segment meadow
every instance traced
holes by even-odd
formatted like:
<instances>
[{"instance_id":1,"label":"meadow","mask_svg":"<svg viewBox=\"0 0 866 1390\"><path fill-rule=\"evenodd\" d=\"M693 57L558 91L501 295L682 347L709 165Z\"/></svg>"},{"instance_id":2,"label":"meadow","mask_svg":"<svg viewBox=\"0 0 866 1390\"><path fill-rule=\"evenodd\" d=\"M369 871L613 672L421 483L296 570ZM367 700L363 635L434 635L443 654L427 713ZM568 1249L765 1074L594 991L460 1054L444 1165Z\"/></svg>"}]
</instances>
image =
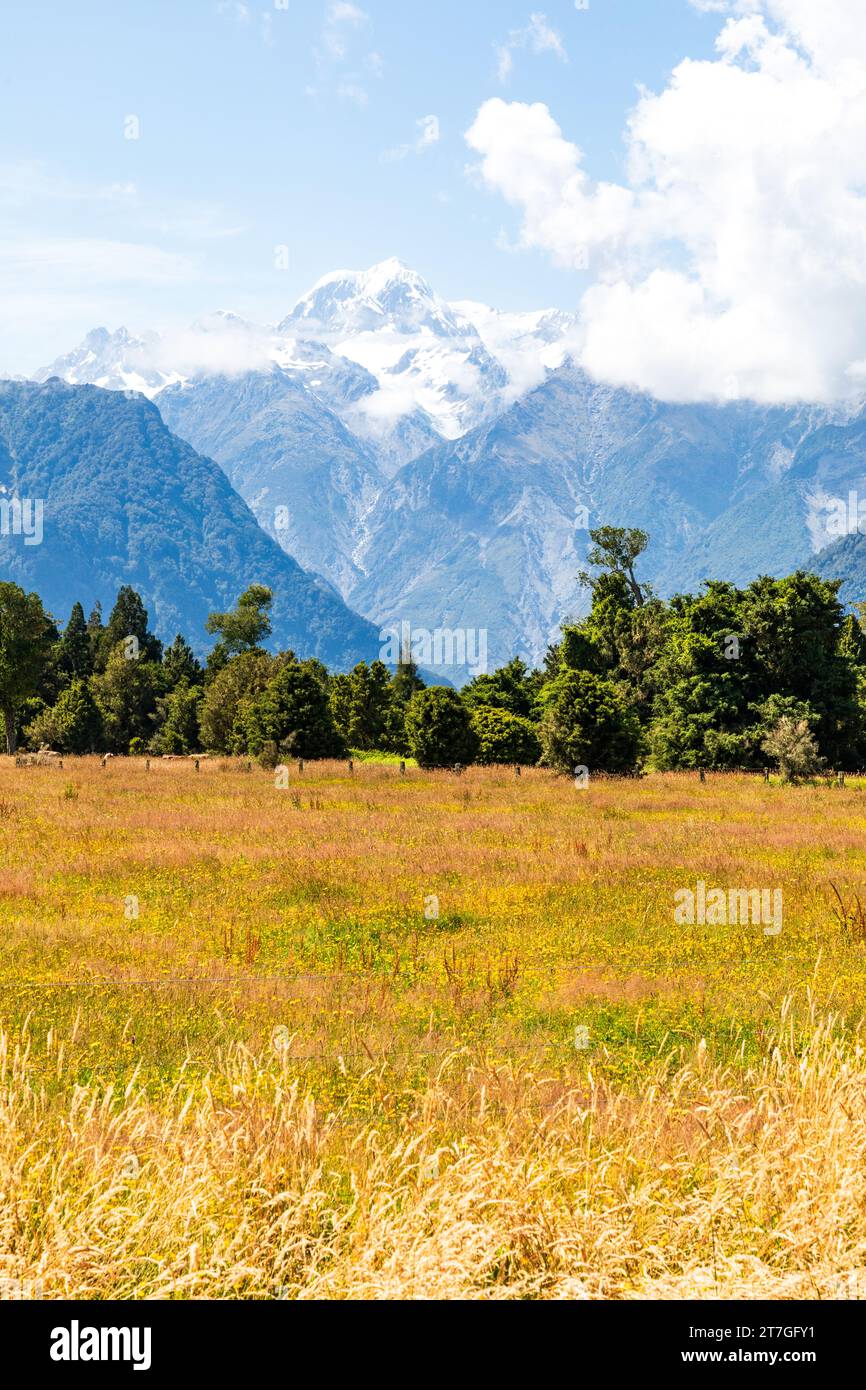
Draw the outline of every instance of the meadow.
<instances>
[{"instance_id":1,"label":"meadow","mask_svg":"<svg viewBox=\"0 0 866 1390\"><path fill-rule=\"evenodd\" d=\"M45 1298L830 1298L866 1296L866 924L854 896L866 897L866 783L789 787L748 776L653 775L635 780L596 779L584 790L544 770L470 769L460 776L369 762L292 765L287 788L255 764L215 759L203 763L65 758L64 767L18 767L0 759L0 1289L37 1288ZM676 925L674 895L701 880L712 886L783 889L784 927L775 937L758 925Z\"/></svg>"}]
</instances>

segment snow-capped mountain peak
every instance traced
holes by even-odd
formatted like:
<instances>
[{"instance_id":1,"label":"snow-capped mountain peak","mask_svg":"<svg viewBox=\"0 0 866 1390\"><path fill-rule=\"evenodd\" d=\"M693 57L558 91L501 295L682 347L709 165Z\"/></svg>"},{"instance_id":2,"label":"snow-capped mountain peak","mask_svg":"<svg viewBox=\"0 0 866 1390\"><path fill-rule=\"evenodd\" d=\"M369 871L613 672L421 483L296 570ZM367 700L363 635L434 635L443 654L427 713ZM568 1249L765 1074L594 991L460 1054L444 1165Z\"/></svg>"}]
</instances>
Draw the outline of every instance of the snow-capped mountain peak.
<instances>
[{"instance_id":1,"label":"snow-capped mountain peak","mask_svg":"<svg viewBox=\"0 0 866 1390\"><path fill-rule=\"evenodd\" d=\"M572 317L549 310L535 314L501 314L478 303L448 304L419 273L395 257L363 270L339 270L322 277L275 328L256 325L225 309L202 317L186 331L132 337L125 329L92 331L80 346L39 373L38 380L54 374L74 383L140 391L154 398L171 384L264 371L273 363L300 382L376 453L386 473L443 439L454 439L501 411L516 394L537 383L564 358L560 340L567 336Z\"/></svg>"},{"instance_id":2,"label":"snow-capped mountain peak","mask_svg":"<svg viewBox=\"0 0 866 1390\"><path fill-rule=\"evenodd\" d=\"M452 337L465 333L467 326L457 319L445 302L438 297L422 276L396 258L390 258L364 271L337 271L324 277L300 299L286 319L278 327L278 333L295 333L301 327L330 335L352 336L385 328L394 332L407 334L427 330L437 336Z\"/></svg>"},{"instance_id":3,"label":"snow-capped mountain peak","mask_svg":"<svg viewBox=\"0 0 866 1390\"><path fill-rule=\"evenodd\" d=\"M74 385L94 385L108 389L138 391L152 396L176 378L173 374L162 371L156 364L159 336L151 332L136 338L123 326L113 332L101 327L90 331L78 346L36 374L35 379L42 382L56 376Z\"/></svg>"}]
</instances>

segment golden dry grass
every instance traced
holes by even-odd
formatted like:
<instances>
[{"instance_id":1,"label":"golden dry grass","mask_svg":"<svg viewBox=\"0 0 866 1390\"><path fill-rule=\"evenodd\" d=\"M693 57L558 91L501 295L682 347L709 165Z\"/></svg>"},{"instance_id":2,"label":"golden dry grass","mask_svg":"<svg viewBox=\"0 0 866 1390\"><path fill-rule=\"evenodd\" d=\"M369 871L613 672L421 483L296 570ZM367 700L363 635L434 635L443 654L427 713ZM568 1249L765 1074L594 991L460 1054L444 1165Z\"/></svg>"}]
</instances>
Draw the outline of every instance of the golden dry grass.
<instances>
[{"instance_id":1,"label":"golden dry grass","mask_svg":"<svg viewBox=\"0 0 866 1390\"><path fill-rule=\"evenodd\" d=\"M852 1297L866 1290L866 1056L861 1042L866 946L834 907L865 887L866 792L861 786L784 789L752 779L657 776L638 782L595 781L586 793L544 772L470 771L461 778L369 764L310 766L283 792L269 774L236 763L154 764L86 759L57 768L0 768L4 852L0 864L0 1276L40 1281L47 1297ZM786 922L775 939L754 926L674 926L673 893L701 879L723 887L782 887ZM439 921L423 915L432 894L440 899Z\"/></svg>"}]
</instances>

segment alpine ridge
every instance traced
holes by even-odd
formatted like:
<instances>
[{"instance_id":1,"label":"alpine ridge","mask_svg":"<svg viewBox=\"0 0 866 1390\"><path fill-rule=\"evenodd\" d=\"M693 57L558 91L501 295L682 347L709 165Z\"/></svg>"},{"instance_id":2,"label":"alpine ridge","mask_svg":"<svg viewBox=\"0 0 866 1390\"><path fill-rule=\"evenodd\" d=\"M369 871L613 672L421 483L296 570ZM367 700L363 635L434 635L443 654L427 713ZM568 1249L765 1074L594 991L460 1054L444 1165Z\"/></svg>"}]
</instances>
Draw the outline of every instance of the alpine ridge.
<instances>
[{"instance_id":1,"label":"alpine ridge","mask_svg":"<svg viewBox=\"0 0 866 1390\"><path fill-rule=\"evenodd\" d=\"M780 575L799 565L827 569L838 549L831 519L839 500L858 487L866 499L864 414L805 404L769 407L741 400L682 405L594 381L579 367L580 331L576 316L560 310L504 312L470 300L448 303L415 271L393 257L365 271L336 271L320 279L274 327L259 327L227 312L204 318L180 339L95 329L77 349L41 372L114 390L144 390L176 434L220 464L267 534L375 623L486 630L493 662L517 652L538 663L563 620L583 611L587 599L578 582L593 527L606 524L641 526L652 535L644 573L663 595L721 576L745 584L761 572ZM845 595L851 602L866 596L866 568L847 547Z\"/></svg>"}]
</instances>

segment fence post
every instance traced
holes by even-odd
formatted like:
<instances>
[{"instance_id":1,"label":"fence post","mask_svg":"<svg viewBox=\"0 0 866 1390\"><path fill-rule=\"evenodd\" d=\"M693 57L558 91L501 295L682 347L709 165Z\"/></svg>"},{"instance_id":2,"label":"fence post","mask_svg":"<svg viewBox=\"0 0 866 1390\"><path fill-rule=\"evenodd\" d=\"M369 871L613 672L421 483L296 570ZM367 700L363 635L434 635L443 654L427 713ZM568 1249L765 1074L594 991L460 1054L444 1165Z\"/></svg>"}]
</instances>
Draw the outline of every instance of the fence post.
<instances>
[{"instance_id":1,"label":"fence post","mask_svg":"<svg viewBox=\"0 0 866 1390\"><path fill-rule=\"evenodd\" d=\"M298 759L298 768L299 774L303 774L305 766L303 759Z\"/></svg>"},{"instance_id":2,"label":"fence post","mask_svg":"<svg viewBox=\"0 0 866 1390\"><path fill-rule=\"evenodd\" d=\"M406 773L406 765L405 761L400 761L400 775L405 777Z\"/></svg>"}]
</instances>

